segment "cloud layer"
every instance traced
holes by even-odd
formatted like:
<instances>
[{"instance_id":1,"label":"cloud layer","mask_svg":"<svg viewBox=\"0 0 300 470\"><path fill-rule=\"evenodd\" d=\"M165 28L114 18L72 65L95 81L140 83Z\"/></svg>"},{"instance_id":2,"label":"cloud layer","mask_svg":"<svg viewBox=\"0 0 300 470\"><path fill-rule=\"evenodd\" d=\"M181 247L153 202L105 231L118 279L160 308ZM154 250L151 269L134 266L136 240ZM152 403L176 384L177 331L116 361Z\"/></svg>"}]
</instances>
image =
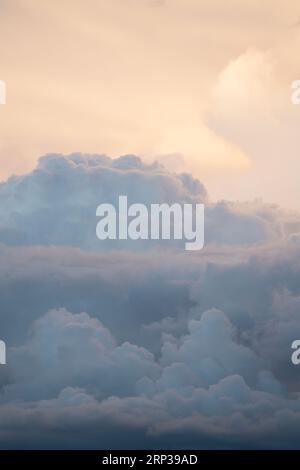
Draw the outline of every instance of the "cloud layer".
<instances>
[{"instance_id":1,"label":"cloud layer","mask_svg":"<svg viewBox=\"0 0 300 470\"><path fill-rule=\"evenodd\" d=\"M95 235L97 221L96 208L101 203L110 203L117 207L119 195L127 195L129 204L142 203L149 206L153 203L206 203L205 224L205 232L206 244L244 245L255 244L284 239L300 228L300 214L290 214L281 210L275 206L268 206L258 202L243 204L227 202L209 203L207 193L204 185L188 174L174 174L158 164L147 165L134 155L123 156L117 159L111 159L104 155L92 155L74 154L67 156L50 154L41 158L37 167L33 172L23 176L13 176L0 185L0 242L11 245L61 245L76 246L83 249L100 250L125 248L134 250L151 248L158 243L148 241L144 242L116 241L101 243ZM167 248L173 244L163 242L162 247ZM183 241L176 244L183 247Z\"/></svg>"},{"instance_id":2,"label":"cloud layer","mask_svg":"<svg viewBox=\"0 0 300 470\"><path fill-rule=\"evenodd\" d=\"M299 216L259 202L248 203L212 202L202 184L187 174L172 174L159 165L147 165L133 155L113 160L105 156L74 154L70 156L49 155L42 158L36 170L22 177L12 177L0 187L1 236L0 261L1 335L8 345L7 366L1 368L0 429L1 448L192 448L298 448L296 431L300 424L299 380L297 368L291 364L291 342L300 337L299 309L300 305ZM207 245L198 253L185 252L181 246L127 246L104 247L95 240L95 208L100 201L113 202L124 192L134 202L205 202L207 209Z\"/></svg>"}]
</instances>

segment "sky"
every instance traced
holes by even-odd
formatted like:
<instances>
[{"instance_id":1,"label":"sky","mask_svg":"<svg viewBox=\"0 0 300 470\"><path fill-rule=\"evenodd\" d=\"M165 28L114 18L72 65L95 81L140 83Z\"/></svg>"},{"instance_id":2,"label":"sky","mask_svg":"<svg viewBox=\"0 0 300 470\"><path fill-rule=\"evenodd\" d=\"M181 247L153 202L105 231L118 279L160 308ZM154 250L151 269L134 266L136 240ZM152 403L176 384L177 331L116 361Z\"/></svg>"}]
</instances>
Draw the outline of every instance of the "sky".
<instances>
[{"instance_id":1,"label":"sky","mask_svg":"<svg viewBox=\"0 0 300 470\"><path fill-rule=\"evenodd\" d=\"M259 198L295 209L299 208L299 107L291 105L291 82L298 79L297 54L300 42L299 21L300 14L298 1L247 0L242 2L235 0L112 0L63 0L59 2L30 0L1 0L0 35L1 79L7 82L7 105L0 108L1 139L0 144L1 179L31 170L40 156L46 153L104 153L113 157L130 153L137 154L150 161L158 159L174 171L190 171L210 187L211 198L243 200Z\"/></svg>"},{"instance_id":2,"label":"sky","mask_svg":"<svg viewBox=\"0 0 300 470\"><path fill-rule=\"evenodd\" d=\"M7 363L0 366L0 449L300 449L300 368L292 362L292 343L300 338L300 262L299 107L291 103L291 83L300 78L297 53L300 49L300 8L297 1L253 0L0 0L0 79L6 82L7 100L0 110L0 340L6 343ZM119 195L126 195L130 204L205 204L205 241L203 250L191 252L184 250L185 240L98 240L96 209L100 203L118 204Z\"/></svg>"}]
</instances>

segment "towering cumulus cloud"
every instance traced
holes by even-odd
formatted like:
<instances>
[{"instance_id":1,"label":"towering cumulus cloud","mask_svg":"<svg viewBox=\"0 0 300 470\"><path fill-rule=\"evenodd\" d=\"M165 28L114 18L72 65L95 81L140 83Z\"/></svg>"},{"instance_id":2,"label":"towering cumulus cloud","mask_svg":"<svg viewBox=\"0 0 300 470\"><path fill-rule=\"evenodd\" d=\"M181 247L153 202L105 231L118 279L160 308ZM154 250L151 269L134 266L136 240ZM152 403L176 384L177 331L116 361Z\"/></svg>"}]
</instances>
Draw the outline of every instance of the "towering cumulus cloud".
<instances>
[{"instance_id":1,"label":"towering cumulus cloud","mask_svg":"<svg viewBox=\"0 0 300 470\"><path fill-rule=\"evenodd\" d=\"M291 343L300 337L300 247L299 243L300 215L258 201L243 203L210 200L203 184L188 174L174 174L158 164L148 165L134 155L112 159L102 155L73 154L69 156L49 155L41 158L36 169L24 176L13 176L0 185L0 329L7 346L7 364L0 369L0 445L4 448L254 448L299 447L298 431L300 424L299 371L291 362ZM103 202L117 204L118 196L126 194L130 203L205 203L205 248L198 252L186 252L180 243L156 242L99 241L96 236L96 207Z\"/></svg>"}]
</instances>

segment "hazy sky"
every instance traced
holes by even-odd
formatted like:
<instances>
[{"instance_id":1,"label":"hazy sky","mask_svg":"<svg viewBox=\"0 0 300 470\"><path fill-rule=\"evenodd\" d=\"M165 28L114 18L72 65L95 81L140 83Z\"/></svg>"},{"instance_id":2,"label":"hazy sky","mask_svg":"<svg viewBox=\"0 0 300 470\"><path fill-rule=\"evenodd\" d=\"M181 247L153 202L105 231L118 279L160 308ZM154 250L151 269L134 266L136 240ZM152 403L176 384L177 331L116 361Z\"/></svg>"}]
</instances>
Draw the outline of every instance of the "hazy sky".
<instances>
[{"instance_id":1,"label":"hazy sky","mask_svg":"<svg viewBox=\"0 0 300 470\"><path fill-rule=\"evenodd\" d=\"M0 78L7 82L7 105L0 107L0 176L2 180L13 173L21 173L32 169L40 155L50 152L69 153L74 151L104 153L114 156L130 153L138 154L147 159L159 158L175 171L190 171L207 185L212 198L252 199L258 197L292 208L300 208L299 149L300 106L291 106L291 82L300 78L299 56L300 44L300 6L297 0L132 0L0 0Z\"/></svg>"}]
</instances>

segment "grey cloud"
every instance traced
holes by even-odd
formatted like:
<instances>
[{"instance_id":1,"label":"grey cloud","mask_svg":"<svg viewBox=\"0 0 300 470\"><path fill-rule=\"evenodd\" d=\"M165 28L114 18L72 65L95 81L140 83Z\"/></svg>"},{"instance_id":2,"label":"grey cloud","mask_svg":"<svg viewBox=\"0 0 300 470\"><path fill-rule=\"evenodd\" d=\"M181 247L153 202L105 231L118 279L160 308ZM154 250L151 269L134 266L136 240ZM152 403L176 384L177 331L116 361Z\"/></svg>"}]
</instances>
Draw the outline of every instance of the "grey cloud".
<instances>
[{"instance_id":1,"label":"grey cloud","mask_svg":"<svg viewBox=\"0 0 300 470\"><path fill-rule=\"evenodd\" d=\"M207 193L203 184L188 174L173 174L158 163L150 165L143 163L141 159L133 155L112 159L104 155L73 154L68 156L50 154L41 158L36 169L24 176L13 176L0 185L0 242L10 245L69 245L91 250L128 249L133 251L149 249L160 244L163 248L183 247L183 243L139 241L112 241L100 242L97 238L95 232L97 222L96 209L99 204L105 202L117 205L119 195L127 195L129 204L137 202L149 205L153 203L199 203L203 201L206 205L205 236L206 244L244 245L257 244L286 238L291 232L291 227L300 229L300 216L296 214L292 215L275 207L258 203L239 204L223 201L216 204L208 201Z\"/></svg>"},{"instance_id":2,"label":"grey cloud","mask_svg":"<svg viewBox=\"0 0 300 470\"><path fill-rule=\"evenodd\" d=\"M223 313L216 311L206 312L197 320L191 320L189 334L181 338L181 347L157 363L150 353L129 343L118 346L107 330L99 322L92 319L86 314L74 315L66 311L51 311L35 323L31 339L25 347L17 348L12 356L12 368L15 373L15 384L6 386L3 391L0 408L2 444L9 445L9 430L15 434L15 442L21 442L30 449L38 441L38 446L93 447L99 438L98 447L118 448L124 442L123 433L127 428L126 447L162 447L171 443L176 435L189 440L189 445L194 447L211 446L218 447L222 441L222 447L261 446L260 439L263 434L266 445L270 445L269 432L273 438L273 444L279 441L282 425L287 427L290 439L282 441L284 446L294 445L293 428L299 422L300 412L299 400L288 398L270 371L260 368L260 362L250 350L239 345L233 337L230 323ZM206 359L207 370L211 375L210 385L201 383L201 378L205 375L201 358ZM225 367L226 374L212 374L216 359L219 363L219 370ZM257 380L251 385L247 384L249 373L249 365ZM32 374L33 359L43 367ZM24 425L25 419L32 440L28 440ZM212 322L217 331L212 343L210 336L214 330ZM80 442L72 433L80 431ZM80 340L84 340L85 348L79 348ZM29 351L32 356L31 363L27 362ZM53 381L61 386L53 389ZM62 424L67 433L61 435ZM108 386L111 394L105 398ZM115 381L114 374L119 375L119 380ZM235 360L231 360L231 354L235 354ZM59 363L52 367L59 357ZM20 354L25 360L20 362ZM137 432L140 438L135 440ZM38 431L42 437L37 438Z\"/></svg>"},{"instance_id":3,"label":"grey cloud","mask_svg":"<svg viewBox=\"0 0 300 470\"><path fill-rule=\"evenodd\" d=\"M0 250L0 332L8 347L8 364L0 371L0 440L2 448L121 448L192 448L300 447L296 435L300 422L298 369L290 363L291 341L300 337L299 306L300 249L296 239L299 232L299 216L262 203L210 202L203 185L188 174L174 175L158 164L147 165L133 155L113 160L106 156L74 154L68 157L49 155L41 159L37 168L31 174L11 178L0 186L1 241ZM101 202L115 202L119 194L125 194L134 202L206 202L207 244L201 252L192 253L161 245L136 249L132 246L101 247L95 238L95 207Z\"/></svg>"}]
</instances>

